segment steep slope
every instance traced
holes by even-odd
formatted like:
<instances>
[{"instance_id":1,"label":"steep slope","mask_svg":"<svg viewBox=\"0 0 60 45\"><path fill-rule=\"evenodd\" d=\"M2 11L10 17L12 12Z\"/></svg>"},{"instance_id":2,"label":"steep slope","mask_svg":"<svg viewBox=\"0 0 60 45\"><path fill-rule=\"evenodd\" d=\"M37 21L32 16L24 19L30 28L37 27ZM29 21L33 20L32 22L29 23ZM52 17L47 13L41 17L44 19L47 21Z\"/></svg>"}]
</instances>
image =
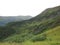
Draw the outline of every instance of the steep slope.
<instances>
[{"instance_id":1,"label":"steep slope","mask_svg":"<svg viewBox=\"0 0 60 45\"><path fill-rule=\"evenodd\" d=\"M56 7L47 9L37 16L29 20L24 21L20 22L16 22L8 23L6 27L9 27L15 30L16 31L14 35L12 36L10 36L3 41L7 41L18 42L24 42L22 41L28 40L34 36L35 36L44 32L51 29L54 30L51 28L54 28L58 26L60 26L60 6ZM45 39L45 38L44 37L44 39Z\"/></svg>"},{"instance_id":2,"label":"steep slope","mask_svg":"<svg viewBox=\"0 0 60 45\"><path fill-rule=\"evenodd\" d=\"M41 41L54 42L60 42L60 26L58 26L56 27L51 29L41 34L39 34L35 36L30 40L34 41ZM44 40L44 38L45 38L45 39Z\"/></svg>"},{"instance_id":3,"label":"steep slope","mask_svg":"<svg viewBox=\"0 0 60 45\"><path fill-rule=\"evenodd\" d=\"M56 41L60 42L60 26L55 27L57 28L49 29L51 30L44 33L48 35L47 36L48 40L55 41Z\"/></svg>"}]
</instances>

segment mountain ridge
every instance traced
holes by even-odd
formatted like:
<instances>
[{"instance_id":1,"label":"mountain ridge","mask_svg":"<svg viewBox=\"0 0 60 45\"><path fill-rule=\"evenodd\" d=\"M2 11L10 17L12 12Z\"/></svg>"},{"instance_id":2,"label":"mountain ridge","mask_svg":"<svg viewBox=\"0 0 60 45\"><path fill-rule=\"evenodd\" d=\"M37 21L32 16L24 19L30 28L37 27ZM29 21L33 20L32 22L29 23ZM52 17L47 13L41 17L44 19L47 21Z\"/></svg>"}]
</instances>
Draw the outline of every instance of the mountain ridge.
<instances>
[{"instance_id":1,"label":"mountain ridge","mask_svg":"<svg viewBox=\"0 0 60 45\"><path fill-rule=\"evenodd\" d=\"M18 22L11 22L11 23L9 23L6 25L6 27L10 28L10 29L13 29L12 31L15 31L14 34L11 35L7 37L3 41L8 41L9 42L10 41L10 42L23 42L32 39L33 41L45 41L46 40L46 35L45 34L43 36L41 36L39 34L41 34L47 31L46 31L53 30L53 28L55 29L55 27L57 27L60 26L60 6L57 7L47 9L37 16L28 20L22 21L20 22L18 21ZM34 36L39 35L39 36L37 36L37 38L34 37ZM7 32L9 32L10 31L11 32L9 29ZM4 30L3 28L2 30ZM59 30L60 30L60 29ZM4 34L3 34L4 35ZM55 35L54 36L55 36ZM4 37L4 36L3 36ZM40 36L40 37L39 36ZM52 38L52 37L51 37ZM33 39L32 38L33 38ZM48 38L49 39L49 38ZM41 40L42 39L42 40ZM59 40L60 40L60 39Z\"/></svg>"}]
</instances>

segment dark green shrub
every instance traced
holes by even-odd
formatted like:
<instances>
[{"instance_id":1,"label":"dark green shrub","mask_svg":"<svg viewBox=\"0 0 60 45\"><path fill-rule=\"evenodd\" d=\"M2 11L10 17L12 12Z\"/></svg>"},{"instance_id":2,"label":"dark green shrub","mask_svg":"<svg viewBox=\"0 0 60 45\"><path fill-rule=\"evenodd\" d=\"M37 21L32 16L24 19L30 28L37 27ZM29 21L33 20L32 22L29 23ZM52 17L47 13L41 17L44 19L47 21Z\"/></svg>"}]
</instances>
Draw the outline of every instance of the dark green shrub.
<instances>
[{"instance_id":1,"label":"dark green shrub","mask_svg":"<svg viewBox=\"0 0 60 45\"><path fill-rule=\"evenodd\" d=\"M15 33L15 30L11 28L7 27L0 27L0 41L1 41L11 35Z\"/></svg>"}]
</instances>

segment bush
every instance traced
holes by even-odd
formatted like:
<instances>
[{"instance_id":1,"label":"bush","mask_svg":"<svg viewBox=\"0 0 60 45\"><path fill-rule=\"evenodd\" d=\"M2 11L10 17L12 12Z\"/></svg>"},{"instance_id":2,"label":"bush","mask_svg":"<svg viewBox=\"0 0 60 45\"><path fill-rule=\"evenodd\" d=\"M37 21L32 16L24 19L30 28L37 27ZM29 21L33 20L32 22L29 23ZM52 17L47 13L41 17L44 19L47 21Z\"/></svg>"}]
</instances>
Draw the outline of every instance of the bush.
<instances>
[{"instance_id":1,"label":"bush","mask_svg":"<svg viewBox=\"0 0 60 45\"><path fill-rule=\"evenodd\" d=\"M38 36L33 38L32 41L34 42L38 41L42 41L46 40L46 35L41 35L43 36Z\"/></svg>"}]
</instances>

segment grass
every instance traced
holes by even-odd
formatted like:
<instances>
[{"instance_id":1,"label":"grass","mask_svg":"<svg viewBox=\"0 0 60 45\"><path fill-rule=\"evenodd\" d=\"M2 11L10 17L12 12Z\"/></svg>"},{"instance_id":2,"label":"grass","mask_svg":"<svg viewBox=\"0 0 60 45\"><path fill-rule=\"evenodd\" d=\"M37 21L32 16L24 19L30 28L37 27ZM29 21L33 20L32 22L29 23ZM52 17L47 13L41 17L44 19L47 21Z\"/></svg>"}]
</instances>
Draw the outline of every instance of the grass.
<instances>
[{"instance_id":1,"label":"grass","mask_svg":"<svg viewBox=\"0 0 60 45\"><path fill-rule=\"evenodd\" d=\"M6 42L0 43L0 45L60 45L60 42L57 42L59 43L52 41L54 42L47 42L45 41L41 42L43 41L39 42L34 42L26 41L28 42L20 43L10 43Z\"/></svg>"},{"instance_id":2,"label":"grass","mask_svg":"<svg viewBox=\"0 0 60 45\"><path fill-rule=\"evenodd\" d=\"M23 45L20 43L14 43L2 42L4 43L0 43L0 45Z\"/></svg>"},{"instance_id":3,"label":"grass","mask_svg":"<svg viewBox=\"0 0 60 45\"><path fill-rule=\"evenodd\" d=\"M60 43L60 26L57 27L46 32L47 37L49 40L49 38L53 41L59 41Z\"/></svg>"}]
</instances>

